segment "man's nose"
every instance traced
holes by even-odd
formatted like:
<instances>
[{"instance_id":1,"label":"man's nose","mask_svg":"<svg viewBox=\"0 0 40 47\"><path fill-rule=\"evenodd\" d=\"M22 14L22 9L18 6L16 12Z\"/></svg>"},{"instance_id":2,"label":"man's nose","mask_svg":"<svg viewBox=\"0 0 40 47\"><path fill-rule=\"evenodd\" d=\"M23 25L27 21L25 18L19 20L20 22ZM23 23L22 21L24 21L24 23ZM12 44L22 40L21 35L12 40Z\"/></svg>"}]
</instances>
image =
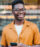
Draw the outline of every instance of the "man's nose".
<instances>
[{"instance_id":1,"label":"man's nose","mask_svg":"<svg viewBox=\"0 0 40 47\"><path fill-rule=\"evenodd\" d=\"M20 11L20 14L23 14L23 11Z\"/></svg>"},{"instance_id":2,"label":"man's nose","mask_svg":"<svg viewBox=\"0 0 40 47\"><path fill-rule=\"evenodd\" d=\"M26 15L26 12L22 11L18 14L22 14Z\"/></svg>"}]
</instances>

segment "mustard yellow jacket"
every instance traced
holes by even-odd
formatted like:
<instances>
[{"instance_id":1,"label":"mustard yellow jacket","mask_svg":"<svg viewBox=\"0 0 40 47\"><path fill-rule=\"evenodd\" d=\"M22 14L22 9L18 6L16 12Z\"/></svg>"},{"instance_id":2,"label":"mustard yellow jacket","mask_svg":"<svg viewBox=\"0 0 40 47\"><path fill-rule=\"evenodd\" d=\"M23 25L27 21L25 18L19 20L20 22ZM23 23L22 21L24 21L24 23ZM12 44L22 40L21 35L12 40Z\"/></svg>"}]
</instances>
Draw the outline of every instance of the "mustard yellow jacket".
<instances>
[{"instance_id":1,"label":"mustard yellow jacket","mask_svg":"<svg viewBox=\"0 0 40 47\"><path fill-rule=\"evenodd\" d=\"M22 30L19 36L19 39L18 37L15 26L14 27L15 24L13 20L10 24L9 24L3 28L2 36L1 45L7 46L5 45L7 44L9 46L11 42L22 43L28 45L33 45L34 43L34 45L38 44L36 45L40 44L39 33L39 31L37 25L31 22L24 20L24 22Z\"/></svg>"}]
</instances>

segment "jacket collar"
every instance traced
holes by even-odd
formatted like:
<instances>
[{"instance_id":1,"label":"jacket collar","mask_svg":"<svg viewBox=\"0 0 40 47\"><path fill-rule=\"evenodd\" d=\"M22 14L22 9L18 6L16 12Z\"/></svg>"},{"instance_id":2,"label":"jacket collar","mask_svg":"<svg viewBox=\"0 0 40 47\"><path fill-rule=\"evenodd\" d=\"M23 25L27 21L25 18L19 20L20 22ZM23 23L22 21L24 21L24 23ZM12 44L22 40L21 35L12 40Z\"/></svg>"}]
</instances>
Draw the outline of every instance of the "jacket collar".
<instances>
[{"instance_id":1,"label":"jacket collar","mask_svg":"<svg viewBox=\"0 0 40 47\"><path fill-rule=\"evenodd\" d=\"M24 22L23 26L22 31L24 31L26 27L29 27L29 25L28 21L24 20ZM15 25L14 21L13 20L10 24L10 27L9 28L15 31L16 31L14 24Z\"/></svg>"}]
</instances>

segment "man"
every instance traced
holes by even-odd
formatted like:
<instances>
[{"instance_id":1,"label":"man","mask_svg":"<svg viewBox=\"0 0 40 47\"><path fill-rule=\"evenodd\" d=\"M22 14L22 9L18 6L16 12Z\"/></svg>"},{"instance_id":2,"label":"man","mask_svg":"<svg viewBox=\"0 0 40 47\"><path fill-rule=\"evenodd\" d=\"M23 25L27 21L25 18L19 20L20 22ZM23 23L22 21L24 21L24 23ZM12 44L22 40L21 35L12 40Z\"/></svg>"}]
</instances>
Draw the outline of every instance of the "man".
<instances>
[{"instance_id":1,"label":"man","mask_svg":"<svg viewBox=\"0 0 40 47\"><path fill-rule=\"evenodd\" d=\"M39 31L36 25L36 24L33 23L25 20L24 19L26 12L25 8L24 7L24 2L21 0L16 0L12 2L12 12L15 18L14 22L13 20L12 23L9 24L3 28L2 37L1 45L5 47L7 44L9 46L11 42L14 43L18 43L21 44L19 43L26 45L34 45L32 44L37 45L39 45L40 44L39 35Z\"/></svg>"}]
</instances>

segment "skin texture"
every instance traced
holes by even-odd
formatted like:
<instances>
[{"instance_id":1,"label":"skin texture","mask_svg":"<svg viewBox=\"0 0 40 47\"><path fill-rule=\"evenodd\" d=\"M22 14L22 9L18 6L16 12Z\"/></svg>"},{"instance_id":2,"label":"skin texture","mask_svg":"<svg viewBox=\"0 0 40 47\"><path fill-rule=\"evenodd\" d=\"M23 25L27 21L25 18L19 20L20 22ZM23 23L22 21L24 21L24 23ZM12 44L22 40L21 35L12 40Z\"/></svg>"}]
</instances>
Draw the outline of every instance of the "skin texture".
<instances>
[{"instance_id":1,"label":"skin texture","mask_svg":"<svg viewBox=\"0 0 40 47\"><path fill-rule=\"evenodd\" d=\"M15 24L19 25L23 24L24 21L25 11L13 11L12 13L14 14L15 20ZM17 4L15 5L13 10L17 9L21 10L24 9L24 5L22 4Z\"/></svg>"}]
</instances>

